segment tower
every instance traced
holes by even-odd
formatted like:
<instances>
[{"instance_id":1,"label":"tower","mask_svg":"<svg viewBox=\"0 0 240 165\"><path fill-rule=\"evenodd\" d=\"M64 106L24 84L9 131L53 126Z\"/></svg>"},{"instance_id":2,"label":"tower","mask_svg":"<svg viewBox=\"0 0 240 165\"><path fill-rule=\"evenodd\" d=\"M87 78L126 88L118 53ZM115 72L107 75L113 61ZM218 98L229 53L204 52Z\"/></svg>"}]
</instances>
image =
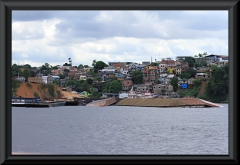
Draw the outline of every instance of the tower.
<instances>
[{"instance_id":1,"label":"tower","mask_svg":"<svg viewBox=\"0 0 240 165\"><path fill-rule=\"evenodd\" d=\"M70 66L72 66L72 62L71 58L68 58Z\"/></svg>"}]
</instances>

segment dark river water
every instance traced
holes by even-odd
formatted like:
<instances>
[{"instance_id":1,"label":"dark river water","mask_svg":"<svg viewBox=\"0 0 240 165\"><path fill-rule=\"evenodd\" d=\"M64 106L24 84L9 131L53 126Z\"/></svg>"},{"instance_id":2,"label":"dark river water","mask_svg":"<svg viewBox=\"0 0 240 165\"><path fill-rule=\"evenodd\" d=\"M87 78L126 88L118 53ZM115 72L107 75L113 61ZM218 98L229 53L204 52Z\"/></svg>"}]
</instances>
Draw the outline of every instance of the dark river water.
<instances>
[{"instance_id":1,"label":"dark river water","mask_svg":"<svg viewBox=\"0 0 240 165\"><path fill-rule=\"evenodd\" d=\"M44 154L85 155L110 155L128 155L132 154L136 155L140 154L161 155L224 155L228 154L228 104L223 104L222 108L159 108L139 107L117 106L99 107L77 106L68 106L45 108L22 108L12 107L12 152L42 153Z\"/></svg>"}]
</instances>

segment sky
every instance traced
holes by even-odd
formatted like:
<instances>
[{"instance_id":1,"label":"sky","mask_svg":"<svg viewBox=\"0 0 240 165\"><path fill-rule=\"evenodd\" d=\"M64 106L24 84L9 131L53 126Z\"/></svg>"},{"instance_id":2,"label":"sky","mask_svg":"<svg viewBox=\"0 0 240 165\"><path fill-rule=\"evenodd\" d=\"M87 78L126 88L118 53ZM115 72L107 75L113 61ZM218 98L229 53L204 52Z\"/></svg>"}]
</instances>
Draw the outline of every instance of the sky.
<instances>
[{"instance_id":1,"label":"sky","mask_svg":"<svg viewBox=\"0 0 240 165\"><path fill-rule=\"evenodd\" d=\"M197 54L206 52L209 54L228 55L228 10L168 10L137 10L133 11L121 10L75 10L64 11L58 10L53 11L43 10L40 11L32 10L25 11L21 10L12 10L12 64L24 65L29 64L33 67L38 67L47 63L53 66L62 65L68 62L68 58L71 58L73 66L77 66L80 64L92 66L92 60L102 61L108 64L108 62L134 62L141 63L144 61L158 61L164 58L171 58L175 60L177 56L193 56Z\"/></svg>"}]
</instances>

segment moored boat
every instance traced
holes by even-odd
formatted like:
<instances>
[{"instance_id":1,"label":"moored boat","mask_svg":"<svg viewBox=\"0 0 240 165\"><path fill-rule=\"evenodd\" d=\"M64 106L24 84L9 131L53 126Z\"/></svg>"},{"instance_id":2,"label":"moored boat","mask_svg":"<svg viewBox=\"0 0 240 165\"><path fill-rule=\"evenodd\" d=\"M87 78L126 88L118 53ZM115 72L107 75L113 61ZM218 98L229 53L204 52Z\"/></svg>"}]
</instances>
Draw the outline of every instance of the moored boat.
<instances>
[{"instance_id":1,"label":"moored boat","mask_svg":"<svg viewBox=\"0 0 240 165\"><path fill-rule=\"evenodd\" d=\"M41 101L40 98L12 98L12 104L10 104L14 107L49 107L64 106L66 102L67 101Z\"/></svg>"}]
</instances>

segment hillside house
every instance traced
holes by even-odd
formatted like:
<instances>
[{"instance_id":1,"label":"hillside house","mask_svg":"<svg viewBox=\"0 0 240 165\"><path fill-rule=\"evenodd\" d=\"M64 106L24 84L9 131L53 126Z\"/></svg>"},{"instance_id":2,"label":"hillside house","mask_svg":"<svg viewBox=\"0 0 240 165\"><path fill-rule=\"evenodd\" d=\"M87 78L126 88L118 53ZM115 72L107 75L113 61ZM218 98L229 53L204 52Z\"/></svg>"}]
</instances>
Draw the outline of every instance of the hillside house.
<instances>
[{"instance_id":1,"label":"hillside house","mask_svg":"<svg viewBox=\"0 0 240 165\"><path fill-rule=\"evenodd\" d=\"M134 83L130 80L124 80L123 83L123 91L129 91L131 88L133 84Z\"/></svg>"}]
</instances>

